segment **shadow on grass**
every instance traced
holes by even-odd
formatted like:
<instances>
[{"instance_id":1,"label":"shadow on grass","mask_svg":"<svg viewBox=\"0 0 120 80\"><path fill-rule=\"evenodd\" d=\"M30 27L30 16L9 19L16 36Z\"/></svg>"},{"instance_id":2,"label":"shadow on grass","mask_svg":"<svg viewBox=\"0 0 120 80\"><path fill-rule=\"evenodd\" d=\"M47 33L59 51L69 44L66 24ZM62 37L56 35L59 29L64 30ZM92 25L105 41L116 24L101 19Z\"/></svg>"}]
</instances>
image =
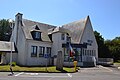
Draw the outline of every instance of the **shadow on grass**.
<instances>
[{"instance_id":1,"label":"shadow on grass","mask_svg":"<svg viewBox=\"0 0 120 80\"><path fill-rule=\"evenodd\" d=\"M63 73L67 73L67 71L65 70L59 70Z\"/></svg>"}]
</instances>

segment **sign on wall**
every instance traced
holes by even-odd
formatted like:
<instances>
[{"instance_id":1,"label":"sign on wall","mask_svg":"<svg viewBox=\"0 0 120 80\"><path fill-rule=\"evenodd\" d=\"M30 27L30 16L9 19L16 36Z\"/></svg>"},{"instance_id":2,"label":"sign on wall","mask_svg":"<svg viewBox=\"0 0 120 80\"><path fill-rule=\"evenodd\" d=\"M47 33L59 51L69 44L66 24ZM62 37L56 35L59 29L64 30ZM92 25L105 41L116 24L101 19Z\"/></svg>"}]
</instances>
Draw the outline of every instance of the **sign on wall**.
<instances>
[{"instance_id":1,"label":"sign on wall","mask_svg":"<svg viewBox=\"0 0 120 80\"><path fill-rule=\"evenodd\" d=\"M44 54L44 58L49 58L49 54Z\"/></svg>"}]
</instances>

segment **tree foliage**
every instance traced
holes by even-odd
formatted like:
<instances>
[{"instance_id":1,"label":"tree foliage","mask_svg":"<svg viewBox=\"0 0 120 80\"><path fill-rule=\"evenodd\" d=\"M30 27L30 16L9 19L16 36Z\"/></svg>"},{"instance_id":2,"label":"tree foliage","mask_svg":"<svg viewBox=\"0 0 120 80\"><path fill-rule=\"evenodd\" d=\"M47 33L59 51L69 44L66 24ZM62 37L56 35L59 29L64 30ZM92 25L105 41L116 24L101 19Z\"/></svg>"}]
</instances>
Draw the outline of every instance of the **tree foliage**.
<instances>
[{"instance_id":1,"label":"tree foliage","mask_svg":"<svg viewBox=\"0 0 120 80\"><path fill-rule=\"evenodd\" d=\"M108 45L107 47L105 43L104 45L104 39L100 33L96 31L94 31L95 36L98 46L98 57L101 58L107 58L112 56L110 55Z\"/></svg>"},{"instance_id":2,"label":"tree foliage","mask_svg":"<svg viewBox=\"0 0 120 80\"><path fill-rule=\"evenodd\" d=\"M116 37L115 39L111 40L106 40L105 43L106 44L110 51L110 53L113 57L115 62L119 60L120 60L120 37Z\"/></svg>"},{"instance_id":3,"label":"tree foliage","mask_svg":"<svg viewBox=\"0 0 120 80\"><path fill-rule=\"evenodd\" d=\"M5 19L1 19L3 20L0 20L0 41L9 41L10 40L11 30L11 29L9 25L9 21Z\"/></svg>"},{"instance_id":4,"label":"tree foliage","mask_svg":"<svg viewBox=\"0 0 120 80\"><path fill-rule=\"evenodd\" d=\"M112 57L113 58L115 62L119 60L120 60L120 37L117 37L112 40L104 40L104 39L100 33L96 31L94 31L95 36L98 46L98 57L101 58L108 58Z\"/></svg>"}]
</instances>

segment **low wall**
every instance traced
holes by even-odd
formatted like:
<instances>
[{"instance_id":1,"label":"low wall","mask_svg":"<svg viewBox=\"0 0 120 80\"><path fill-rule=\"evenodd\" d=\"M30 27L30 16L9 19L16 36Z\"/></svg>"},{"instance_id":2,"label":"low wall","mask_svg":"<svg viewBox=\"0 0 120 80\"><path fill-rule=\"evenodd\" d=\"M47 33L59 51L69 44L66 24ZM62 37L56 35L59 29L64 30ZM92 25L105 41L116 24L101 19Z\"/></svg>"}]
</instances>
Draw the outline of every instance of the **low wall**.
<instances>
[{"instance_id":1,"label":"low wall","mask_svg":"<svg viewBox=\"0 0 120 80\"><path fill-rule=\"evenodd\" d=\"M101 65L113 65L113 58L98 58L98 62L97 63Z\"/></svg>"}]
</instances>

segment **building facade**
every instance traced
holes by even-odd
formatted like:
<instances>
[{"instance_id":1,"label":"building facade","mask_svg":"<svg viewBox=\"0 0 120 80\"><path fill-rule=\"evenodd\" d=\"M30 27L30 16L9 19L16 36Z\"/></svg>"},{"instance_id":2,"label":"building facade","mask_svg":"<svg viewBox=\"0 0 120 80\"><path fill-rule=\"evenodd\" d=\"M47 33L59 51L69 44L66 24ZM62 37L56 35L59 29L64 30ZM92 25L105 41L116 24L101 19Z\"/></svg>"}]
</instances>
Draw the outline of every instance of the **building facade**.
<instances>
[{"instance_id":1,"label":"building facade","mask_svg":"<svg viewBox=\"0 0 120 80\"><path fill-rule=\"evenodd\" d=\"M60 27L55 26L42 23L29 20L25 19L22 18L23 14L19 13L15 16L15 24L14 28L12 32L11 41L14 42L15 45L17 49L17 52L14 56L13 54L13 59L17 64L25 66L45 66L47 61L48 66L49 65L56 65L56 63L57 55L58 51L62 51L64 62L63 61L64 66L73 66L73 62L75 58L78 62L78 66L88 66L93 65L94 61L93 58L98 59L98 48L96 40L94 34L92 26L90 20L89 16L88 16L84 19L67 24L63 25ZM68 45L67 47L67 45L69 42L71 46L75 52L72 57L69 54L70 50ZM9 57L9 54L6 54L7 57ZM8 60L7 60L8 62L10 61Z\"/></svg>"}]
</instances>

